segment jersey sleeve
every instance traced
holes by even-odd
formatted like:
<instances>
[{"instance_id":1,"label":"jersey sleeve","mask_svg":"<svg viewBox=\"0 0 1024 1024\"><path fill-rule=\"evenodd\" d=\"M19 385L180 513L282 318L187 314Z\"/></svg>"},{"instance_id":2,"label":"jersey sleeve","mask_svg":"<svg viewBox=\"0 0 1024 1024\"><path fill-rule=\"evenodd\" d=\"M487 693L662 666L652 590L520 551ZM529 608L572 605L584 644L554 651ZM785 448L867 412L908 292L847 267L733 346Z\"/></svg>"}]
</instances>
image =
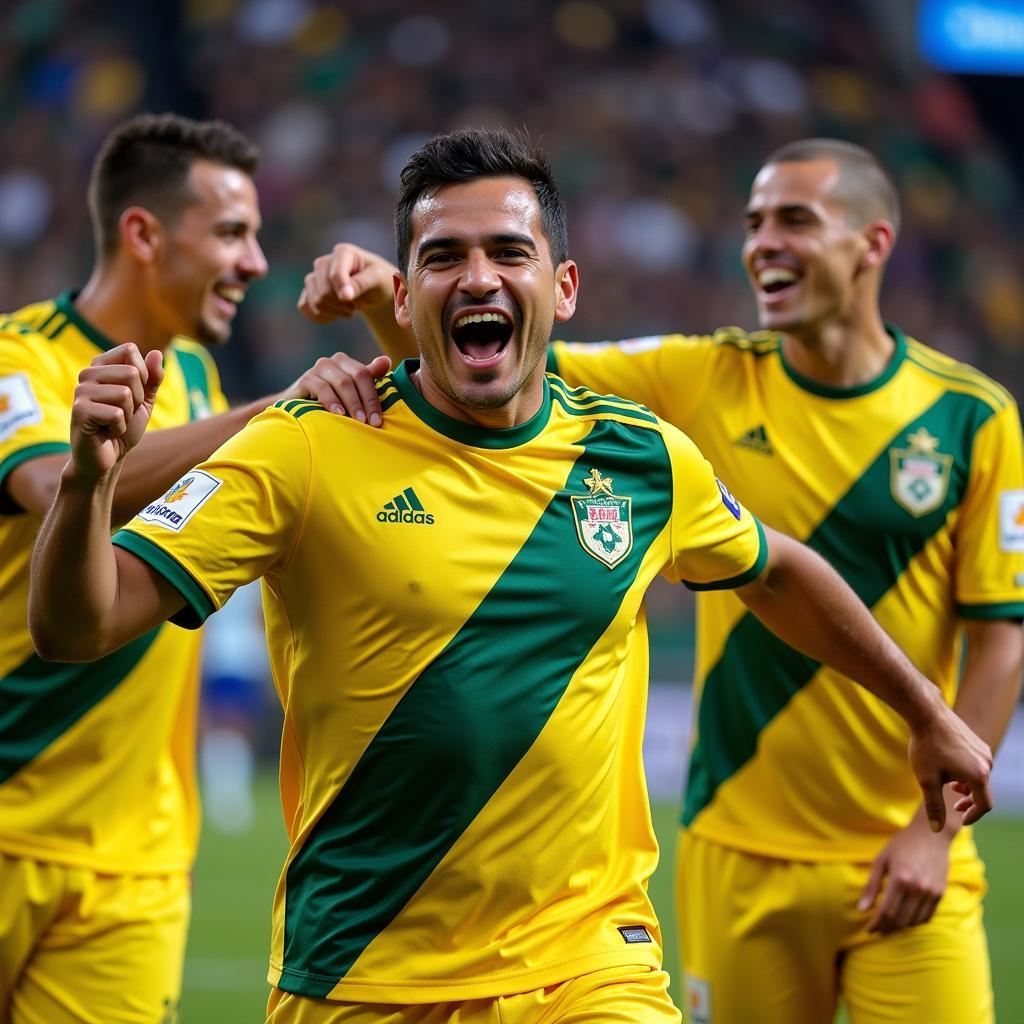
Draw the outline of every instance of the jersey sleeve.
<instances>
[{"instance_id":1,"label":"jersey sleeve","mask_svg":"<svg viewBox=\"0 0 1024 1024\"><path fill-rule=\"evenodd\" d=\"M8 475L19 465L38 456L70 452L70 407L68 398L46 372L45 363L39 359L30 341L24 338L0 335L0 492L4 489ZM12 511L4 506L0 511Z\"/></svg>"},{"instance_id":2,"label":"jersey sleeve","mask_svg":"<svg viewBox=\"0 0 1024 1024\"><path fill-rule=\"evenodd\" d=\"M186 607L171 621L193 629L224 604L237 588L262 576L283 570L301 532L311 473L311 454L305 431L290 414L274 406L258 416L203 463L192 470L115 535L113 543L135 554L171 583L186 600Z\"/></svg>"},{"instance_id":3,"label":"jersey sleeve","mask_svg":"<svg viewBox=\"0 0 1024 1024\"><path fill-rule=\"evenodd\" d=\"M975 438L967 490L955 534L956 556L955 596L959 614L965 618L1024 618L1024 458L1022 454L1021 428L1017 406L1011 401L996 412L981 428Z\"/></svg>"},{"instance_id":4,"label":"jersey sleeve","mask_svg":"<svg viewBox=\"0 0 1024 1024\"><path fill-rule=\"evenodd\" d=\"M759 521L737 501L716 476L710 464L687 436L667 425L665 435L673 472L673 508L670 527L670 537L673 561L662 573L670 580L683 583L692 590L732 589L750 582L759 576L767 561L768 549L763 529Z\"/></svg>"},{"instance_id":5,"label":"jersey sleeve","mask_svg":"<svg viewBox=\"0 0 1024 1024\"><path fill-rule=\"evenodd\" d=\"M549 349L547 368L573 386L584 386L598 392L617 395L646 406L661 418L684 430L697 410L710 380L715 347L710 337L667 335L619 341L588 343L554 342Z\"/></svg>"}]
</instances>

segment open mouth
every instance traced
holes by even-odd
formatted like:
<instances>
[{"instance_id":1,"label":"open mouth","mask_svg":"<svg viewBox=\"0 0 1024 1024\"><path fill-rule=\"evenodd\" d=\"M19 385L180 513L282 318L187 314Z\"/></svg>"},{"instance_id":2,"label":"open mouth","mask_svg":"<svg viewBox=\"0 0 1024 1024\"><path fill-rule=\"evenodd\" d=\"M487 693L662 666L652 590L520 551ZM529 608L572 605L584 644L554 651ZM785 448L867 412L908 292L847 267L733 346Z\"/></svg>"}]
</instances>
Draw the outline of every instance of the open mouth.
<instances>
[{"instance_id":1,"label":"open mouth","mask_svg":"<svg viewBox=\"0 0 1024 1024\"><path fill-rule=\"evenodd\" d=\"M503 352L511 339L514 329L511 318L502 312L484 312L464 315L455 320L451 330L452 340L466 361L470 363L490 363L496 360Z\"/></svg>"},{"instance_id":2,"label":"open mouth","mask_svg":"<svg viewBox=\"0 0 1024 1024\"><path fill-rule=\"evenodd\" d=\"M759 271L757 275L757 283L761 292L770 296L776 296L794 286L802 278L799 273L789 268L779 267L768 267Z\"/></svg>"},{"instance_id":3,"label":"open mouth","mask_svg":"<svg viewBox=\"0 0 1024 1024\"><path fill-rule=\"evenodd\" d=\"M213 289L214 295L223 302L228 303L233 307L239 305L245 298L246 292L243 287L225 282L222 282L215 285Z\"/></svg>"}]
</instances>

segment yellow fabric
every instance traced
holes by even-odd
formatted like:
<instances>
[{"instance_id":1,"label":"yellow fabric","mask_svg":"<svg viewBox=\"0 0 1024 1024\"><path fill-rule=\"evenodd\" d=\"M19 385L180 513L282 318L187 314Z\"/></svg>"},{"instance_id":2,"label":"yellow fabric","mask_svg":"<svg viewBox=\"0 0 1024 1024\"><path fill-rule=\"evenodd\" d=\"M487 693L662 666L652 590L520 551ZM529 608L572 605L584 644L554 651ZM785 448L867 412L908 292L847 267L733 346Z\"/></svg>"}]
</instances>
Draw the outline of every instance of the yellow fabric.
<instances>
[{"instance_id":1,"label":"yellow fabric","mask_svg":"<svg viewBox=\"0 0 1024 1024\"><path fill-rule=\"evenodd\" d=\"M225 601L235 588L262 574L272 667L285 715L281 768L282 798L292 846L276 897L270 979L283 991L343 1001L419 1003L487 998L555 984L589 972L623 965L660 966L660 937L645 886L657 859L640 759L647 667L642 595L660 571L702 585L734 585L764 564L760 528L748 512L729 508L708 465L689 440L632 403L599 401L549 378L543 407L531 421L508 431L485 431L450 420L423 402L405 364L379 386L386 412L383 430L371 430L304 400L266 411L181 483L176 511L154 506L114 539L171 580L188 602L180 621L197 621ZM611 550L587 546L600 534Z\"/></svg>"},{"instance_id":2,"label":"yellow fabric","mask_svg":"<svg viewBox=\"0 0 1024 1024\"><path fill-rule=\"evenodd\" d=\"M193 859L199 828L193 764L200 637L174 626L165 626L139 657L119 655L91 666L45 666L35 655L26 624L29 560L39 520L21 512L0 516L0 851L112 872L168 872L187 868ZM70 409L79 372L110 343L80 319L68 296L27 307L0 320L0 406L7 405L7 419L0 409L0 489L11 471L32 457L69 451ZM199 345L181 339L170 352L152 423L153 430L182 425L191 418L189 391L176 352L188 352L204 362L212 410L226 407L212 362ZM74 701L95 686L98 697L76 708Z\"/></svg>"},{"instance_id":3,"label":"yellow fabric","mask_svg":"<svg viewBox=\"0 0 1024 1024\"><path fill-rule=\"evenodd\" d=\"M176 1024L181 985L181 972L190 910L190 886L187 874L131 876L108 876L90 870L0 855L0 1015L8 1024Z\"/></svg>"},{"instance_id":4,"label":"yellow fabric","mask_svg":"<svg viewBox=\"0 0 1024 1024\"><path fill-rule=\"evenodd\" d=\"M1019 418L1011 397L995 382L891 329L897 347L891 364L876 382L848 390L817 388L786 365L777 335L728 329L710 337L671 336L604 345L554 345L554 362L568 381L629 396L690 434L731 489L764 523L816 546L823 535L832 546L819 547L854 586L894 563L895 578L867 599L879 621L951 703L956 694L963 618L1024 616L1024 493ZM746 613L735 595L716 592L698 596L696 688L699 695L708 676L735 699L715 714L705 695L695 719L694 749L684 815L698 834L730 846L772 856L826 860L870 860L889 836L908 822L921 800L906 760L907 732L902 721L879 700L830 670L820 668L787 699L762 710L795 671L790 662L731 639ZM954 504L915 550L932 499L943 493ZM717 784L700 791L704 764L717 757L731 766ZM954 843L954 858L975 856L967 830ZM756 746L734 753L742 729L756 736Z\"/></svg>"},{"instance_id":5,"label":"yellow fabric","mask_svg":"<svg viewBox=\"0 0 1024 1024\"><path fill-rule=\"evenodd\" d=\"M986 887L979 864L953 867L947 891L929 923L883 936L865 930L871 913L855 909L870 873L870 864L786 861L754 855L701 839L690 831L681 834L677 850L678 903L686 965L684 1006L691 1024L820 1024L835 1017L838 981L847 1003L851 1024L992 1024L993 1006L988 955L982 924L981 900Z\"/></svg>"},{"instance_id":6,"label":"yellow fabric","mask_svg":"<svg viewBox=\"0 0 1024 1024\"><path fill-rule=\"evenodd\" d=\"M559 985L512 995L460 1003L447 1003L406 1006L341 1003L311 999L273 990L269 1003L267 1024L638 1024L681 1022L681 1016L668 997L668 974L648 968L615 968L591 973Z\"/></svg>"}]
</instances>

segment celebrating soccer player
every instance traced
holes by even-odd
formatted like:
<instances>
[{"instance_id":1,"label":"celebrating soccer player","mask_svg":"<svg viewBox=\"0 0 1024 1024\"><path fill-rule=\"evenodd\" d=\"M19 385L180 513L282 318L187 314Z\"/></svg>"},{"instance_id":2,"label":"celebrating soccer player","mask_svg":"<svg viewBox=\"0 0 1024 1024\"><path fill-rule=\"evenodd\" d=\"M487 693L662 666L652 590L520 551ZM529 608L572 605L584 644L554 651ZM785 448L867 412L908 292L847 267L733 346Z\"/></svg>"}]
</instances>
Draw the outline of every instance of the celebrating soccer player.
<instances>
[{"instance_id":1,"label":"celebrating soccer player","mask_svg":"<svg viewBox=\"0 0 1024 1024\"><path fill-rule=\"evenodd\" d=\"M910 724L912 760L933 819L943 821L942 782L957 779L959 810L972 820L988 810L990 753L887 637L846 583L812 550L762 525L725 489L689 438L630 401L570 388L544 371L550 329L574 312L579 273L567 253L564 209L544 159L513 134L467 130L435 138L411 158L403 173L395 230L403 264L395 297L398 321L414 332L421 357L379 383L384 429L372 430L308 400L284 401L257 418L110 541L110 498L126 456L143 436L163 375L159 354L122 346L117 364L95 368L80 383L72 417L72 456L35 548L30 614L33 637L46 658L77 659L104 656L169 620L196 627L240 585L262 575L272 658L285 713L281 778L291 849L277 893L271 960L272 1024L368 1022L679 1021L661 966L660 936L645 885L657 858L639 756L647 678L642 596L659 573L701 590L729 589L784 641L852 676L897 708ZM104 382L115 370L132 384L118 393Z\"/></svg>"},{"instance_id":2,"label":"celebrating soccer player","mask_svg":"<svg viewBox=\"0 0 1024 1024\"><path fill-rule=\"evenodd\" d=\"M71 667L49 666L34 653L26 622L31 546L70 453L68 423L79 370L107 402L137 386L114 343L131 338L142 352L163 352L164 384L152 414L152 431L126 461L112 497L113 521L123 523L280 395L228 412L207 347L227 340L239 302L268 267L257 239L260 219L253 174L258 153L248 140L226 124L145 114L121 125L107 140L95 164L88 193L98 261L86 286L0 319L0 1020L120 1024L173 1019L179 998L198 819L193 768L198 670L198 636L160 626L93 664ZM282 394L333 400L326 360Z\"/></svg>"}]
</instances>

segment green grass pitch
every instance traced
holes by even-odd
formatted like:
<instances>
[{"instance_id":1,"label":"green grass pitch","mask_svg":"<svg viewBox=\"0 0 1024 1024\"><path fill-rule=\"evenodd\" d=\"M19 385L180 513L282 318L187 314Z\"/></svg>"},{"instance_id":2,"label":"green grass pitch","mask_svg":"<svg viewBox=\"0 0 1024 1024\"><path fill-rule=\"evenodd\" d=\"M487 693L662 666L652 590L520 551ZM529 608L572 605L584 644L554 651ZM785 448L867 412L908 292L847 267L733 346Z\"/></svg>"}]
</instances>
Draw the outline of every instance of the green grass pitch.
<instances>
[{"instance_id":1,"label":"green grass pitch","mask_svg":"<svg viewBox=\"0 0 1024 1024\"><path fill-rule=\"evenodd\" d=\"M263 1021L267 990L265 979L273 892L286 847L274 780L267 775L258 779L256 824L243 836L227 836L206 825L195 873L194 911L186 965L181 1019L188 1024L253 1024ZM977 827L977 840L987 861L989 881L994 895L985 904L995 984L997 1019L1004 1022L1024 1021L1024 977L1020 969L1020 951L1024 946L1024 873L1021 869L1020 850L1024 848L1024 818L990 818ZM652 893L666 932L666 961L675 981L677 946L672 920L671 873L675 827L675 807L665 804L655 806L655 824L662 843L662 864L652 882Z\"/></svg>"}]
</instances>

